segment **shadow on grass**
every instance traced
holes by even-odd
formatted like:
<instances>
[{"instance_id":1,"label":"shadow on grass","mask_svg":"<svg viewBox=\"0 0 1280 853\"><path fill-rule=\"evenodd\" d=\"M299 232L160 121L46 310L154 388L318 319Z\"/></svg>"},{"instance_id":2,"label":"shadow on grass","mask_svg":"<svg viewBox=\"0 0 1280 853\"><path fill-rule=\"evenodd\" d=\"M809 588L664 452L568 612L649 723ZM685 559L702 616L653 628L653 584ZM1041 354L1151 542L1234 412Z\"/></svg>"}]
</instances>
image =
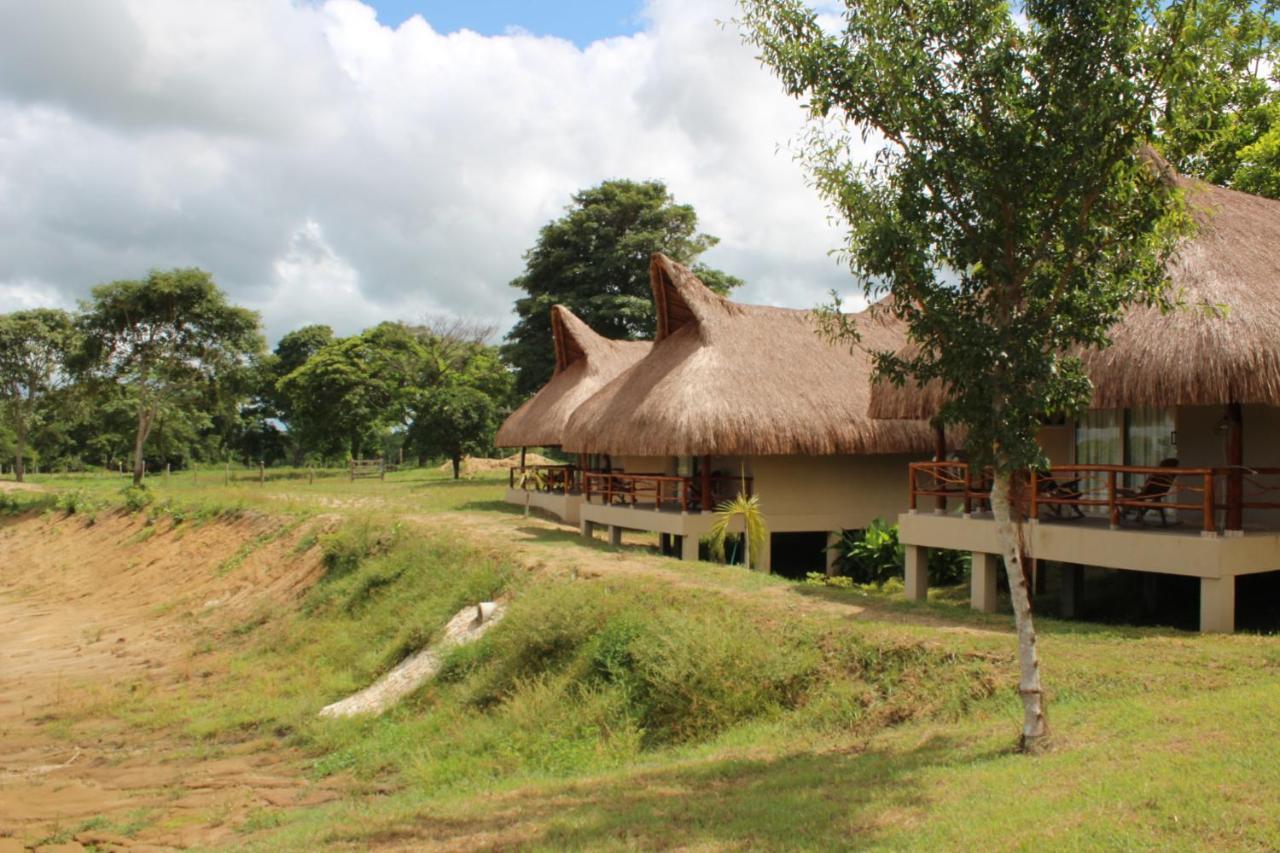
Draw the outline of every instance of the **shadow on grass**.
<instances>
[{"instance_id":1,"label":"shadow on grass","mask_svg":"<svg viewBox=\"0 0 1280 853\"><path fill-rule=\"evenodd\" d=\"M929 806L918 777L926 769L1000 759L1011 750L975 751L949 737L935 736L912 749L859 752L804 753L771 760L731 759L541 789L502 803L501 812L471 819L424 820L417 828L435 840L462 842L470 836L489 836L498 827L520 838L520 844L557 849L589 849L614 846L652 848L844 848L872 843L885 831L925 818Z\"/></svg>"},{"instance_id":2,"label":"shadow on grass","mask_svg":"<svg viewBox=\"0 0 1280 853\"><path fill-rule=\"evenodd\" d=\"M524 507L512 504L500 499L492 500L473 500L461 504L457 507L457 511L470 512L500 513L507 515L523 515ZM538 513L536 507L532 514Z\"/></svg>"},{"instance_id":3,"label":"shadow on grass","mask_svg":"<svg viewBox=\"0 0 1280 853\"><path fill-rule=\"evenodd\" d=\"M882 613L891 618L892 614L900 614L905 617L931 616L941 621L998 631L1013 631L1013 616L1006 596L1002 598L1000 611L986 615L969 607L968 586L960 585L931 590L929 602L915 602L893 597L889 594L796 583L791 589L799 595L870 609ZM1187 632L1176 627L1162 626L1140 626L1060 618L1045 612L1037 612L1035 616L1037 631L1046 635L1104 636L1108 638L1145 639L1155 637L1186 637Z\"/></svg>"}]
</instances>

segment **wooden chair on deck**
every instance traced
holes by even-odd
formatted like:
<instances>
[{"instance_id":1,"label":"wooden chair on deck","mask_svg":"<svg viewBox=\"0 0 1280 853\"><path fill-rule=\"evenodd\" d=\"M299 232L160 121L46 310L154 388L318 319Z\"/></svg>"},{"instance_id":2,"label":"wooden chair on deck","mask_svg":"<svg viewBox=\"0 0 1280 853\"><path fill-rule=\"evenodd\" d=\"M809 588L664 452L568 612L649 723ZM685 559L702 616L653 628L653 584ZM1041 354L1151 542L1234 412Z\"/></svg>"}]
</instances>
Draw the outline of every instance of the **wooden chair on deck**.
<instances>
[{"instance_id":1,"label":"wooden chair on deck","mask_svg":"<svg viewBox=\"0 0 1280 853\"><path fill-rule=\"evenodd\" d=\"M1076 502L1082 498L1081 481L1079 477L1061 482L1052 476L1042 476L1037 478L1037 491L1041 506L1056 518L1063 519L1076 519L1085 517L1084 509ZM1070 503L1063 503L1058 501L1070 501Z\"/></svg>"},{"instance_id":2,"label":"wooden chair on deck","mask_svg":"<svg viewBox=\"0 0 1280 853\"><path fill-rule=\"evenodd\" d=\"M1162 527L1167 527L1167 510L1163 505L1164 500L1173 492L1177 476L1177 472L1162 472L1149 475L1140 489L1117 488L1117 495L1125 500L1142 502L1142 506L1125 506L1120 509L1121 520L1131 517L1140 524L1144 524L1146 515L1151 512L1159 512ZM1179 464L1178 458L1168 458L1159 463L1159 468L1176 468Z\"/></svg>"}]
</instances>

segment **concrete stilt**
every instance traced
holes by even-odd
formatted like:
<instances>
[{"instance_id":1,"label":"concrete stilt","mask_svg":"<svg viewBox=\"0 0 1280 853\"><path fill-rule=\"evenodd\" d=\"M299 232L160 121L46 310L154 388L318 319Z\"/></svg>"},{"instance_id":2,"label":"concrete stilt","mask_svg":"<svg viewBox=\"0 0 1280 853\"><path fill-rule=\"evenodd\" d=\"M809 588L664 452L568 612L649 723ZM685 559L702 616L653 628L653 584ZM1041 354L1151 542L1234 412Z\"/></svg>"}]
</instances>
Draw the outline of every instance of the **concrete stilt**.
<instances>
[{"instance_id":1,"label":"concrete stilt","mask_svg":"<svg viewBox=\"0 0 1280 853\"><path fill-rule=\"evenodd\" d=\"M772 534L767 534L764 539L763 553L760 554L756 565L758 570L767 573L771 573L772 569Z\"/></svg>"},{"instance_id":2,"label":"concrete stilt","mask_svg":"<svg viewBox=\"0 0 1280 853\"><path fill-rule=\"evenodd\" d=\"M997 609L997 582L999 563L997 555L986 553L973 552L971 556L971 608L984 613L994 613Z\"/></svg>"},{"instance_id":3,"label":"concrete stilt","mask_svg":"<svg viewBox=\"0 0 1280 853\"><path fill-rule=\"evenodd\" d=\"M1079 618L1082 612L1084 593L1084 568L1077 564L1063 564L1062 571L1062 588L1060 596L1060 615L1066 618Z\"/></svg>"},{"instance_id":4,"label":"concrete stilt","mask_svg":"<svg viewBox=\"0 0 1280 853\"><path fill-rule=\"evenodd\" d=\"M623 530L621 527L614 525L609 525L608 527L609 545L616 547L622 545L622 536Z\"/></svg>"},{"instance_id":5,"label":"concrete stilt","mask_svg":"<svg viewBox=\"0 0 1280 853\"><path fill-rule=\"evenodd\" d=\"M1235 604L1235 586L1236 580L1234 575L1220 578L1201 578L1200 607L1200 631L1205 632L1230 633L1234 631Z\"/></svg>"},{"instance_id":6,"label":"concrete stilt","mask_svg":"<svg viewBox=\"0 0 1280 853\"><path fill-rule=\"evenodd\" d=\"M927 561L927 549L921 546L905 545L905 592L908 599L914 601L926 601L928 586Z\"/></svg>"},{"instance_id":7,"label":"concrete stilt","mask_svg":"<svg viewBox=\"0 0 1280 853\"><path fill-rule=\"evenodd\" d=\"M591 520L582 519L580 522L580 535L586 539L592 539L594 532L594 524Z\"/></svg>"},{"instance_id":8,"label":"concrete stilt","mask_svg":"<svg viewBox=\"0 0 1280 853\"><path fill-rule=\"evenodd\" d=\"M686 534L679 537L680 541L681 555L681 560L697 561L699 557L699 538L695 535L690 535Z\"/></svg>"},{"instance_id":9,"label":"concrete stilt","mask_svg":"<svg viewBox=\"0 0 1280 853\"><path fill-rule=\"evenodd\" d=\"M842 535L840 531L832 531L828 533L825 567L826 575L829 577L836 575L836 569L835 565L838 553L835 547L841 541Z\"/></svg>"}]
</instances>

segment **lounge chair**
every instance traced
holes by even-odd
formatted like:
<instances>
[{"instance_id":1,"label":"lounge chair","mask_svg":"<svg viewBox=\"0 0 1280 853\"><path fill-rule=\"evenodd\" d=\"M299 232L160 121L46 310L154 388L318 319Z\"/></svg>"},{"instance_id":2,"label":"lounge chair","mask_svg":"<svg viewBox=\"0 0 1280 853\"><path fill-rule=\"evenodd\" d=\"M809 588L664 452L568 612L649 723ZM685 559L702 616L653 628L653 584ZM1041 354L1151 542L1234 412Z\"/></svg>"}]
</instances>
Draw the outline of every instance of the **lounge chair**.
<instances>
[{"instance_id":1,"label":"lounge chair","mask_svg":"<svg viewBox=\"0 0 1280 853\"><path fill-rule=\"evenodd\" d=\"M1040 505L1056 518L1063 519L1076 519L1085 517L1084 509L1077 503L1061 503L1056 501L1078 501L1083 497L1081 489L1081 479L1077 477L1071 480L1061 481L1050 475L1037 477L1037 489Z\"/></svg>"},{"instance_id":2,"label":"lounge chair","mask_svg":"<svg viewBox=\"0 0 1280 853\"><path fill-rule=\"evenodd\" d=\"M1159 512L1162 527L1168 527L1167 510L1163 505L1164 501L1173 491L1177 476L1177 472L1162 472L1149 475L1140 489L1117 488L1117 496L1127 501L1140 502L1142 505L1130 505L1121 507L1119 513L1121 520L1131 517L1140 524L1144 524L1146 515L1151 512ZM1168 458L1159 463L1159 468L1176 468L1179 464L1178 458Z\"/></svg>"}]
</instances>

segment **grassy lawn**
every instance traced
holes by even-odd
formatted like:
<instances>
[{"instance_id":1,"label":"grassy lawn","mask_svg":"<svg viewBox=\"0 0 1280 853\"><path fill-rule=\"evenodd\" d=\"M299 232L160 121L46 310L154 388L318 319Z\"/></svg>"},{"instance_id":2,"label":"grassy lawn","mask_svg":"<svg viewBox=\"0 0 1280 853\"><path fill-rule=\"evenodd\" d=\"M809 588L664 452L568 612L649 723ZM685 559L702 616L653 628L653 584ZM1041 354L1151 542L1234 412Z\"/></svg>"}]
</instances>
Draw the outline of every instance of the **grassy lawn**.
<instances>
[{"instance_id":1,"label":"grassy lawn","mask_svg":"<svg viewBox=\"0 0 1280 853\"><path fill-rule=\"evenodd\" d=\"M244 847L307 849L323 844L543 848L1041 848L1280 848L1280 748L1274 710L1280 707L1280 640L1266 635L1220 636L1041 619L1041 647L1055 738L1049 754L1029 758L1012 752L1020 718L1011 616L974 614L958 590L935 590L928 604L911 604L896 593L808 586L725 567L666 560L641 547L585 544L572 532L500 503L503 476L455 483L436 471L406 471L380 482L331 479L238 484L155 478L156 505L287 514L316 527L299 547L323 549L327 574L292 611L263 614L214 635L200 659L212 676L177 688L105 691L94 713L177 734L211 755L248 741L279 742L302 749L310 776L350 779L350 793L336 803L266 812L239 828ZM378 720L320 721L314 714L432 640L450 615L466 603L496 596L510 599L509 616L477 644L452 652L442 675ZM34 482L96 501L119 500L119 478L33 477Z\"/></svg>"}]
</instances>

